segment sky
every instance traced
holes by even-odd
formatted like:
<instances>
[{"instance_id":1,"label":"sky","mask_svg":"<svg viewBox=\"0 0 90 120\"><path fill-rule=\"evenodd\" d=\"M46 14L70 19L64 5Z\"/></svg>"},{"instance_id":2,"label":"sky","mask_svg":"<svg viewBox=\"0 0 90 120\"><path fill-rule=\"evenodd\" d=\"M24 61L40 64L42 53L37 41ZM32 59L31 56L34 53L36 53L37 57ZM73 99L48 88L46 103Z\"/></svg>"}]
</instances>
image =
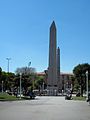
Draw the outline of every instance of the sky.
<instances>
[{"instance_id":1,"label":"sky","mask_svg":"<svg viewBox=\"0 0 90 120\"><path fill-rule=\"evenodd\" d=\"M90 0L0 0L0 67L1 67L3 71L7 71L8 65L8 60L5 58L11 58L9 61L9 71L11 72L15 72L17 68L28 66L28 63L31 62L31 66L29 67L35 67L37 72L42 72L48 68L49 43L49 29L52 22L54 20L56 25L57 31L57 48L59 45L60 49L60 62L61 72L72 72L73 68L79 64L85 63L89 63L90 64L90 15Z\"/></svg>"}]
</instances>

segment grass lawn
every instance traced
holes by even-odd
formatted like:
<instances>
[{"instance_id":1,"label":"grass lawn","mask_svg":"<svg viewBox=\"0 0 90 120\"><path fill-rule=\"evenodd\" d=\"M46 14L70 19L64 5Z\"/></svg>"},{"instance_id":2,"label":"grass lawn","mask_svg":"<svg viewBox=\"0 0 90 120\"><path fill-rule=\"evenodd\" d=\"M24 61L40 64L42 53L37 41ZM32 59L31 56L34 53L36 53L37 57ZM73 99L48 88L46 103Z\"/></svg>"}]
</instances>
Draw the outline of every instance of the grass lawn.
<instances>
[{"instance_id":1,"label":"grass lawn","mask_svg":"<svg viewBox=\"0 0 90 120\"><path fill-rule=\"evenodd\" d=\"M0 93L0 101L12 101L17 100L19 99L14 96L10 95L9 95L6 93Z\"/></svg>"},{"instance_id":2,"label":"grass lawn","mask_svg":"<svg viewBox=\"0 0 90 120\"><path fill-rule=\"evenodd\" d=\"M72 96L73 100L77 100L84 101L86 100L86 97L85 96L81 97L82 96L78 97L74 96L73 97Z\"/></svg>"},{"instance_id":3,"label":"grass lawn","mask_svg":"<svg viewBox=\"0 0 90 120\"><path fill-rule=\"evenodd\" d=\"M22 100L30 100L35 98L30 98L30 96L25 96L20 99L20 97L13 96L6 93L0 93L0 101L9 101Z\"/></svg>"}]
</instances>

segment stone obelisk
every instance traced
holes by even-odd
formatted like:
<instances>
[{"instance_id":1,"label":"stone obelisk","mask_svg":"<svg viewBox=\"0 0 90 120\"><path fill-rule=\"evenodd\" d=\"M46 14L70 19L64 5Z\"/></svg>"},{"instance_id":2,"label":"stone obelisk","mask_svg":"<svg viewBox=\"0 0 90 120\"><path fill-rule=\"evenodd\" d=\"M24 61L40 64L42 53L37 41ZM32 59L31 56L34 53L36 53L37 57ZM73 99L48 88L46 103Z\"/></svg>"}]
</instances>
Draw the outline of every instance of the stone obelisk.
<instances>
[{"instance_id":1,"label":"stone obelisk","mask_svg":"<svg viewBox=\"0 0 90 120\"><path fill-rule=\"evenodd\" d=\"M57 51L57 73L58 85L58 92L60 93L62 90L62 82L60 78L60 48L58 46Z\"/></svg>"},{"instance_id":2,"label":"stone obelisk","mask_svg":"<svg viewBox=\"0 0 90 120\"><path fill-rule=\"evenodd\" d=\"M48 91L48 95L56 95L57 93L57 89L58 91L57 86L57 48L56 33L56 26L54 21L53 21L50 27L50 36L49 40L50 38L49 45L49 61L48 74L47 87Z\"/></svg>"}]
</instances>

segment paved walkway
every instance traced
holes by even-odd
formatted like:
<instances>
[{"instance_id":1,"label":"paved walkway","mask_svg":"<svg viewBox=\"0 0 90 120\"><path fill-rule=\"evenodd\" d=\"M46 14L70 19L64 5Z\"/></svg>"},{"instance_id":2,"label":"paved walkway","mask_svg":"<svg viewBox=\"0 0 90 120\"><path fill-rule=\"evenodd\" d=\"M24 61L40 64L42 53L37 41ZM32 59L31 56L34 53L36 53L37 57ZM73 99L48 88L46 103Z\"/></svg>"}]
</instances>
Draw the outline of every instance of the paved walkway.
<instances>
[{"instance_id":1,"label":"paved walkway","mask_svg":"<svg viewBox=\"0 0 90 120\"><path fill-rule=\"evenodd\" d=\"M65 98L63 97L48 97L44 96L46 97L37 97L36 100L17 101L11 102L0 102L0 120L90 120L90 107L87 102L84 101L80 102L82 101L65 100Z\"/></svg>"}]
</instances>

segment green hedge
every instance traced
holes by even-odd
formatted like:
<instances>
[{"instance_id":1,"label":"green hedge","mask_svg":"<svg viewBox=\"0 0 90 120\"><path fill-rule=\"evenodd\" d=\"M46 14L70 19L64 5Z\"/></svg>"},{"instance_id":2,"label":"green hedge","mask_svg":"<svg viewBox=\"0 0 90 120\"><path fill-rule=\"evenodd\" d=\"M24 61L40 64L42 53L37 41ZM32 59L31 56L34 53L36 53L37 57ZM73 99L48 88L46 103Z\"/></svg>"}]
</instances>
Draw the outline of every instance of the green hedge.
<instances>
[{"instance_id":1,"label":"green hedge","mask_svg":"<svg viewBox=\"0 0 90 120\"><path fill-rule=\"evenodd\" d=\"M79 96L81 97L77 97L75 96L74 95L73 100L78 100L85 101L86 99L85 95L84 97Z\"/></svg>"},{"instance_id":2,"label":"green hedge","mask_svg":"<svg viewBox=\"0 0 90 120\"><path fill-rule=\"evenodd\" d=\"M0 101L10 101L17 100L19 99L14 96L10 95L6 93L0 93Z\"/></svg>"}]
</instances>

